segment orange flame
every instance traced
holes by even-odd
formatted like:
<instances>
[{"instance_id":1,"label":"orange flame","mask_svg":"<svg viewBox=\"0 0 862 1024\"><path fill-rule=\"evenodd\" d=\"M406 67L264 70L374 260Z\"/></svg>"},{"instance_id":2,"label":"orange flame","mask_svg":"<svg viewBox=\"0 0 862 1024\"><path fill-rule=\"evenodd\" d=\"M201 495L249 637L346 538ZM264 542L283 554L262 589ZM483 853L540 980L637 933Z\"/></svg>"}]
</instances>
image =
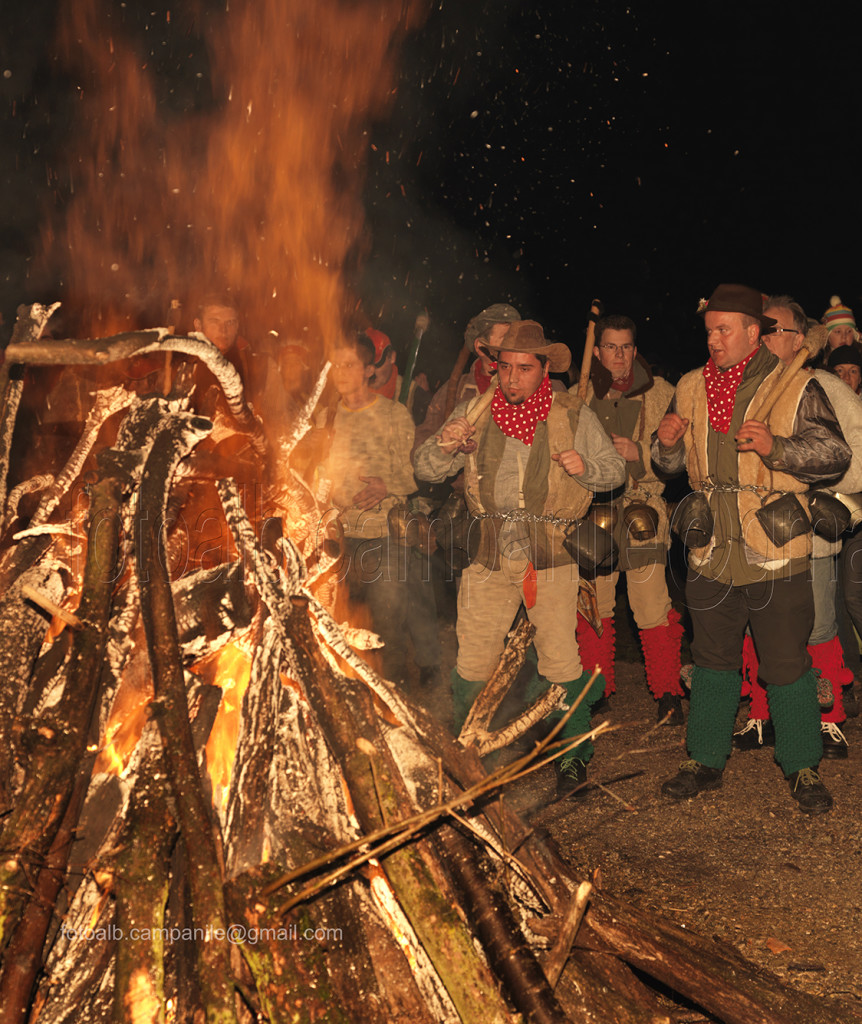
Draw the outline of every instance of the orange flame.
<instances>
[{"instance_id":1,"label":"orange flame","mask_svg":"<svg viewBox=\"0 0 862 1024\"><path fill-rule=\"evenodd\" d=\"M94 774L105 773L121 776L142 734L148 718L148 707L153 698L152 682L150 677L137 672L126 672L120 682L111 710L94 768Z\"/></svg>"},{"instance_id":2,"label":"orange flame","mask_svg":"<svg viewBox=\"0 0 862 1024\"><path fill-rule=\"evenodd\" d=\"M251 667L251 658L247 651L234 644L228 644L218 653L214 673L214 683L223 689L221 703L206 745L207 765L213 792L213 806L224 809L227 800L238 738L243 697L249 682Z\"/></svg>"},{"instance_id":3,"label":"orange flame","mask_svg":"<svg viewBox=\"0 0 862 1024\"><path fill-rule=\"evenodd\" d=\"M350 289L366 246L361 201L370 121L383 115L394 88L393 53L400 36L419 25L426 0L264 0L228 5L219 13L197 0L176 11L153 12L137 4L110 5L106 0L63 0L60 35L63 58L78 92L73 149L54 176L66 220L45 226L40 276L61 282L68 334L106 335L121 330L164 325L191 330L195 301L213 290L230 295L243 317L242 330L254 349L271 331L283 342L300 342L320 355L341 337L357 303ZM227 794L249 664L247 653L233 646L221 651L214 682L228 688L206 750L217 804ZM97 768L121 772L142 729L151 693L140 679L129 688L128 703L118 702Z\"/></svg>"},{"instance_id":4,"label":"orange flame","mask_svg":"<svg viewBox=\"0 0 862 1024\"><path fill-rule=\"evenodd\" d=\"M166 321L171 300L179 296L187 303L215 285L234 294L245 318L244 330L253 341L272 328L283 338L303 339L320 348L336 339L355 303L343 278L356 268L364 246L361 201L370 119L381 116L393 91L392 51L395 40L418 23L419 0L381 0L346 3L341 0L263 0L231 6L218 15L209 10L167 12L166 20L132 4L110 9L103 0L66 0L61 33L65 60L72 70L79 94L78 152L57 180L74 188L63 229L45 231L45 251L66 283L66 304L91 327L152 326ZM207 49L210 73L199 54L185 65L188 53ZM176 113L175 106L198 107L193 113ZM186 307L187 330L195 311Z\"/></svg>"}]
</instances>

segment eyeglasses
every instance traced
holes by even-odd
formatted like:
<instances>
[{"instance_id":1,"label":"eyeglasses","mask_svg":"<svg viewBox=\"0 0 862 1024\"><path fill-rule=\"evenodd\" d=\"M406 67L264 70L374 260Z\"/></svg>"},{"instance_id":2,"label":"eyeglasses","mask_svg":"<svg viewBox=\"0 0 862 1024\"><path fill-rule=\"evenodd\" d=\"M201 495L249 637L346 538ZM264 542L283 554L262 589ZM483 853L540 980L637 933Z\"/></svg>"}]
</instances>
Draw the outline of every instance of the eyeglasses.
<instances>
[{"instance_id":1,"label":"eyeglasses","mask_svg":"<svg viewBox=\"0 0 862 1024\"><path fill-rule=\"evenodd\" d=\"M777 327L768 330L765 332L765 336L787 333L792 334L796 334L801 333L794 329L789 329Z\"/></svg>"},{"instance_id":2,"label":"eyeglasses","mask_svg":"<svg viewBox=\"0 0 862 1024\"><path fill-rule=\"evenodd\" d=\"M630 354L634 349L634 344L629 343L619 346L607 343L601 343L598 347L602 350L609 353L615 353Z\"/></svg>"}]
</instances>

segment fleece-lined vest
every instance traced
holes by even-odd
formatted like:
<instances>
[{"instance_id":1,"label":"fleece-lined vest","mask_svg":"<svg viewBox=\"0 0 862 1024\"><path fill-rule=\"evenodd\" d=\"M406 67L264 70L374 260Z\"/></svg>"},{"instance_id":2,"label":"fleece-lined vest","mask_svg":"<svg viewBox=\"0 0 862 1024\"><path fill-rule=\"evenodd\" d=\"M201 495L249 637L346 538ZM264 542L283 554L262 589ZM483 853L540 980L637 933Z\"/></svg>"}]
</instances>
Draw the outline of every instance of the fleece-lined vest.
<instances>
[{"instance_id":1,"label":"fleece-lined vest","mask_svg":"<svg viewBox=\"0 0 862 1024\"><path fill-rule=\"evenodd\" d=\"M736 493L737 507L743 542L750 553L749 561L768 569L792 559L806 557L811 551L811 533L798 536L779 548L768 538L755 514L770 493L795 492L807 514L807 485L790 474L768 468L756 452L739 452L737 459L737 479L725 483L737 486L756 486L758 491L740 490ZM709 484L712 470L708 461L708 440L709 430L706 391L702 370L695 370L684 376L677 386L676 398L678 414L691 422L684 436L688 476L693 489L698 490ZM807 374L798 374L778 400L765 421L774 436L792 437L799 402L810 378ZM785 367L779 365L770 372L757 389L743 419L749 419L777 384ZM710 551L709 547L691 550L691 561L695 565L705 560Z\"/></svg>"},{"instance_id":2,"label":"fleece-lined vest","mask_svg":"<svg viewBox=\"0 0 862 1024\"><path fill-rule=\"evenodd\" d=\"M592 500L592 494L550 457L554 454L573 449L582 402L576 395L555 393L547 421L537 423L534 439L521 479L522 508L532 515L555 516L560 522L527 521L532 564L538 569L572 563L573 559L561 544L572 520L582 518ZM511 510L497 508L494 499L497 472L505 445L505 436L493 420L489 406L479 418L473 438L477 443L477 450L467 457L465 467L465 497L468 508L474 514L507 512ZM500 568L500 548L498 539L503 520L499 518L482 518L477 521L480 529L477 550L472 560L491 569Z\"/></svg>"}]
</instances>

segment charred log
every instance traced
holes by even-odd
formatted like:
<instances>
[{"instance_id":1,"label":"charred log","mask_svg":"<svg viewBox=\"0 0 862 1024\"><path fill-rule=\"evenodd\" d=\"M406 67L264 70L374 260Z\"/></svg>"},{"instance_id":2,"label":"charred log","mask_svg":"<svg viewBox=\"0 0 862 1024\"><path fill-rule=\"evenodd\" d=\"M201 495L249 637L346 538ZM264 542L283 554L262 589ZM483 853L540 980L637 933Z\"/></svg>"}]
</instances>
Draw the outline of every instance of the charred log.
<instances>
[{"instance_id":1,"label":"charred log","mask_svg":"<svg viewBox=\"0 0 862 1024\"><path fill-rule=\"evenodd\" d=\"M189 717L186 690L170 581L161 553L165 551L164 516L168 487L177 463L207 433L209 422L192 417L178 417L164 427L155 438L142 475L136 533L138 539L137 564L142 614L152 666L157 721L162 735L168 772L182 838L187 853L195 933L212 938L197 943L198 963L203 998L208 1020L224 1022L235 1019L234 988L231 981L230 960L226 939L227 925L221 881L221 864L210 815L201 784ZM160 510L158 519L149 518L149 510Z\"/></svg>"},{"instance_id":2,"label":"charred log","mask_svg":"<svg viewBox=\"0 0 862 1024\"><path fill-rule=\"evenodd\" d=\"M13 743L14 725L28 691L33 668L45 635L46 621L45 615L30 602L23 600L22 586L30 584L59 598L62 589L59 578L51 567L32 571L12 586L0 603L0 809L6 810L10 805L13 779Z\"/></svg>"},{"instance_id":3,"label":"charred log","mask_svg":"<svg viewBox=\"0 0 862 1024\"><path fill-rule=\"evenodd\" d=\"M578 1005L585 1024L612 1021L616 1024L674 1024L674 1019L661 1004L654 991L646 986L627 965L613 954L576 950L568 960L566 973L560 983L560 998L570 1005L574 1002Z\"/></svg>"},{"instance_id":4,"label":"charred log","mask_svg":"<svg viewBox=\"0 0 862 1024\"><path fill-rule=\"evenodd\" d=\"M125 940L117 943L114 1020L133 1024L162 1024L164 1017L164 931L169 879L170 852L175 838L175 821L169 805L166 789L161 783L166 771L157 733L151 729L140 764L137 783L131 793L124 819L124 829L118 838L118 851L114 864L117 931Z\"/></svg>"},{"instance_id":5,"label":"charred log","mask_svg":"<svg viewBox=\"0 0 862 1024\"><path fill-rule=\"evenodd\" d=\"M60 825L47 852L44 865L38 870L32 896L4 954L2 975L0 973L0 1004L3 1008L4 1021L13 1024L26 1021L36 980L42 965L42 952L55 911L58 895L65 881L69 855L82 805L86 796L93 758L87 758L76 774L73 790Z\"/></svg>"},{"instance_id":6,"label":"charred log","mask_svg":"<svg viewBox=\"0 0 862 1024\"><path fill-rule=\"evenodd\" d=\"M568 1016L556 998L538 962L526 943L503 894L497 891L496 883L481 866L474 845L451 826L442 826L435 836L446 852L446 864L453 873L465 904L471 907L471 917L491 965L525 1019L536 1024L568 1021Z\"/></svg>"},{"instance_id":7,"label":"charred log","mask_svg":"<svg viewBox=\"0 0 862 1024\"><path fill-rule=\"evenodd\" d=\"M116 478L107 478L91 490L92 510L84 585L79 614L85 626L75 633L67 683L50 719L44 718L30 729L31 755L24 788L3 828L0 838L4 855L0 876L0 945L5 948L28 900L33 867L42 864L61 824L71 795L71 782L82 759L97 697L119 538L120 484Z\"/></svg>"},{"instance_id":8,"label":"charred log","mask_svg":"<svg viewBox=\"0 0 862 1024\"><path fill-rule=\"evenodd\" d=\"M383 739L366 690L350 679L336 680L317 649L303 605L295 607L289 625L308 690L309 699L346 778L361 825L369 831L399 817L407 817L411 809L405 787ZM382 864L406 913L464 1022L505 1020L509 1014L487 965L477 956L471 936L447 900L442 899L427 862L431 852L421 840L387 856ZM375 752L371 757L363 751L370 748Z\"/></svg>"},{"instance_id":9,"label":"charred log","mask_svg":"<svg viewBox=\"0 0 862 1024\"><path fill-rule=\"evenodd\" d=\"M718 1017L725 1024L831 1024L840 1019L845 1024L862 1023L862 1015L847 1006L790 989L769 972L755 967L731 947L697 935L657 916L599 893L593 900L585 918L587 926L578 942L590 943L590 933L629 964L645 972Z\"/></svg>"}]
</instances>

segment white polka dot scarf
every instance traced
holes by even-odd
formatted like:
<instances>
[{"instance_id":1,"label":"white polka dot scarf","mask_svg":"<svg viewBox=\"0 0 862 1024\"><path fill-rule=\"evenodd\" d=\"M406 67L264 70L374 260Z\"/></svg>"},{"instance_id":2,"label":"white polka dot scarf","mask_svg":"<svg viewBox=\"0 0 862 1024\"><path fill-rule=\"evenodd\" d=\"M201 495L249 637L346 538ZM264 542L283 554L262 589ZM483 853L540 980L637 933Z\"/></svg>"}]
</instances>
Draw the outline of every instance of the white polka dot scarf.
<instances>
[{"instance_id":1,"label":"white polka dot scarf","mask_svg":"<svg viewBox=\"0 0 862 1024\"><path fill-rule=\"evenodd\" d=\"M732 367L724 371L719 370L710 357L704 367L703 374L705 381L709 420L713 429L724 434L728 432L733 413L736 393L742 378L745 367L757 350Z\"/></svg>"},{"instance_id":2,"label":"white polka dot scarf","mask_svg":"<svg viewBox=\"0 0 862 1024\"><path fill-rule=\"evenodd\" d=\"M518 439L528 445L532 445L537 423L546 420L550 410L553 398L553 392L549 377L545 376L542 383L535 393L519 405L512 405L505 398L498 385L492 400L491 410L493 419L505 435Z\"/></svg>"}]
</instances>

